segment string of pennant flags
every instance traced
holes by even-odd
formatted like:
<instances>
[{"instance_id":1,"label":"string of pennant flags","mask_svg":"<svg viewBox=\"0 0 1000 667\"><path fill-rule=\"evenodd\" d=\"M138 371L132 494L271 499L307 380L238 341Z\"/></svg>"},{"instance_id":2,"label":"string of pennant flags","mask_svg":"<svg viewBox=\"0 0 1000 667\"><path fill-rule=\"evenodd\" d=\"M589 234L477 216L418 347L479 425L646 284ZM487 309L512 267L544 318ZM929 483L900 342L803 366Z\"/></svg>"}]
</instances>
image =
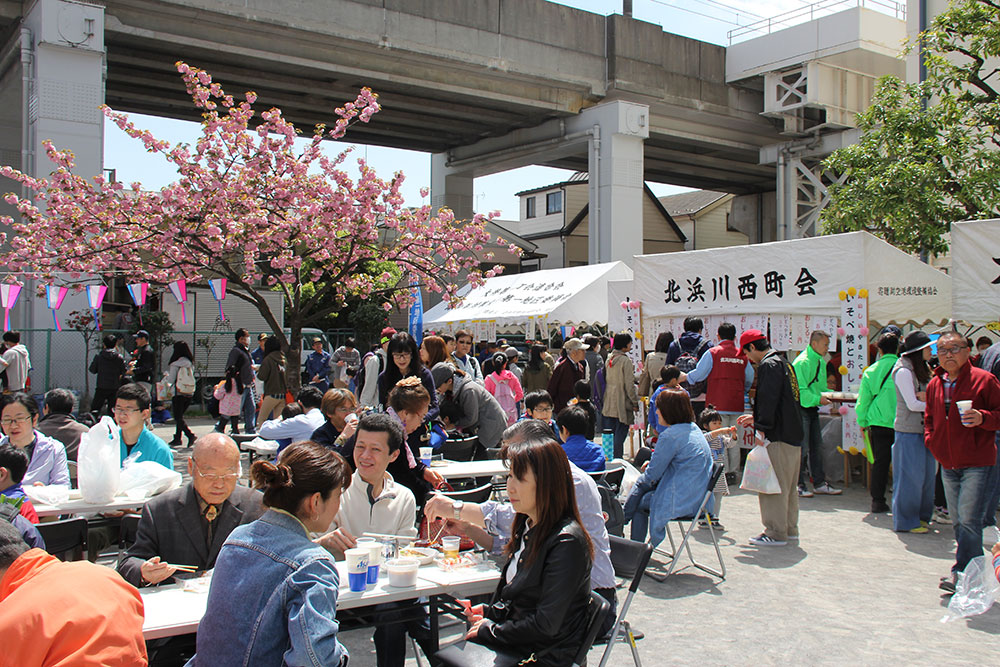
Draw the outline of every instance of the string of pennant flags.
<instances>
[{"instance_id":1,"label":"string of pennant flags","mask_svg":"<svg viewBox=\"0 0 1000 667\"><path fill-rule=\"evenodd\" d=\"M68 287L56 284L45 284L44 289L46 304L52 314L53 326L58 332L63 330L57 313L69 291ZM101 309L108 290L106 284L91 284L83 287L97 330L101 330ZM17 302L23 286L9 283L0 283L0 304L4 312L4 331L10 330L10 313ZM182 323L187 324L185 305L188 297L186 279L178 279L167 284L168 290L180 306ZM127 284L127 290L133 303L139 310L139 322L142 326L142 307L146 304L149 291L149 282ZM226 317L223 308L223 302L226 298L227 278L217 278L208 281L212 296L218 303L220 319L224 321Z\"/></svg>"}]
</instances>

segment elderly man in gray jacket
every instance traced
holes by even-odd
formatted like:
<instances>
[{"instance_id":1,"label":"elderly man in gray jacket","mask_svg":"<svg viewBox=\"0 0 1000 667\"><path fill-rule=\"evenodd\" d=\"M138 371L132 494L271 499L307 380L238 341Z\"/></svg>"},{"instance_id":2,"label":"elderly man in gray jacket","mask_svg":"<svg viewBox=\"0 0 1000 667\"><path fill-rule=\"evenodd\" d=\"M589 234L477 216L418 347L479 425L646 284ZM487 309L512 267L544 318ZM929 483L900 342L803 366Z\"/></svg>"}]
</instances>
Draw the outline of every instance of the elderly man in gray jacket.
<instances>
[{"instance_id":1,"label":"elderly man in gray jacket","mask_svg":"<svg viewBox=\"0 0 1000 667\"><path fill-rule=\"evenodd\" d=\"M440 404L442 418L448 417L454 426L469 434L475 433L481 446L489 449L498 447L504 430L508 426L505 412L493 395L482 385L476 382L462 382L458 388L453 390L454 382L454 368L448 362L440 362L433 367L431 371L436 389L441 398Z\"/></svg>"}]
</instances>

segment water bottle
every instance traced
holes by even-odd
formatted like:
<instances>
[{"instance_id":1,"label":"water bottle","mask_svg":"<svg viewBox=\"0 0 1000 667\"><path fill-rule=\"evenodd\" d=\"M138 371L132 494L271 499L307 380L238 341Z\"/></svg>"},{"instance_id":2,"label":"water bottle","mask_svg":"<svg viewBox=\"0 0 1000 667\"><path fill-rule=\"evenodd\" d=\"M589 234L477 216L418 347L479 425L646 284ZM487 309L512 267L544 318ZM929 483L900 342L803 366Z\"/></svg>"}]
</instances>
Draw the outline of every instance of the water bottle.
<instances>
[{"instance_id":1,"label":"water bottle","mask_svg":"<svg viewBox=\"0 0 1000 667\"><path fill-rule=\"evenodd\" d=\"M612 428L605 428L602 433L602 449L606 460L609 461L613 459L614 455L614 433Z\"/></svg>"}]
</instances>

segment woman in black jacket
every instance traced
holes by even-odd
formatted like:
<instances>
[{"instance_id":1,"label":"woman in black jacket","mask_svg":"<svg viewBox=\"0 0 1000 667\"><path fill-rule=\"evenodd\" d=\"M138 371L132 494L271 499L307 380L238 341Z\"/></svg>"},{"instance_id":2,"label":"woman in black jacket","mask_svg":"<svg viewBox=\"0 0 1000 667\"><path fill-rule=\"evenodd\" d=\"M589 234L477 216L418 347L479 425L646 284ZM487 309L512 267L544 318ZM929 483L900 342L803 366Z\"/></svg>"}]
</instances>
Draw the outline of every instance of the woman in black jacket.
<instances>
[{"instance_id":1,"label":"woman in black jacket","mask_svg":"<svg viewBox=\"0 0 1000 667\"><path fill-rule=\"evenodd\" d=\"M439 410L437 395L431 373L422 363L417 345L414 339L406 332L400 332L393 335L389 342L386 352L387 362L384 371L378 376L378 399L381 406L387 406L388 395L401 379L406 377L415 376L419 378L430 396L430 405L426 418L428 422L437 418Z\"/></svg>"},{"instance_id":2,"label":"woman in black jacket","mask_svg":"<svg viewBox=\"0 0 1000 667\"><path fill-rule=\"evenodd\" d=\"M473 624L466 638L497 651L523 658L534 657L534 665L566 665L572 663L586 633L593 546L580 521L568 459L561 446L551 440L505 444L500 456L509 466L507 493L517 513L506 552L508 557L496 592L490 605L478 605L470 609L469 619Z\"/></svg>"}]
</instances>

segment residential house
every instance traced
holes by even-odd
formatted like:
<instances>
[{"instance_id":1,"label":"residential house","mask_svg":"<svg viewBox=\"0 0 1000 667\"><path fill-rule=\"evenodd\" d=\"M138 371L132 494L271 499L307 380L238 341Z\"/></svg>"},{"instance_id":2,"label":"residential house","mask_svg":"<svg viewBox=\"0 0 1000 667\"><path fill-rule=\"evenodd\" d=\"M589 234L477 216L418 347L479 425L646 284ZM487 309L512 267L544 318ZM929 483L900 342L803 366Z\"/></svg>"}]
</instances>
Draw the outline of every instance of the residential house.
<instances>
[{"instance_id":1,"label":"residential house","mask_svg":"<svg viewBox=\"0 0 1000 667\"><path fill-rule=\"evenodd\" d=\"M749 244L749 239L747 235L729 226L731 206L734 195L727 193L703 190L696 190L669 196L659 197L659 201L683 232L687 239L685 250L698 250Z\"/></svg>"},{"instance_id":2,"label":"residential house","mask_svg":"<svg viewBox=\"0 0 1000 667\"><path fill-rule=\"evenodd\" d=\"M537 252L545 256L539 262L541 269L559 268L589 264L589 202L588 173L578 172L565 181L516 193L520 200L520 219L514 229L520 237L537 245ZM643 250L644 254L682 251L687 238L649 188L644 185L643 220ZM635 224L631 221L623 221L618 224Z\"/></svg>"}]
</instances>

